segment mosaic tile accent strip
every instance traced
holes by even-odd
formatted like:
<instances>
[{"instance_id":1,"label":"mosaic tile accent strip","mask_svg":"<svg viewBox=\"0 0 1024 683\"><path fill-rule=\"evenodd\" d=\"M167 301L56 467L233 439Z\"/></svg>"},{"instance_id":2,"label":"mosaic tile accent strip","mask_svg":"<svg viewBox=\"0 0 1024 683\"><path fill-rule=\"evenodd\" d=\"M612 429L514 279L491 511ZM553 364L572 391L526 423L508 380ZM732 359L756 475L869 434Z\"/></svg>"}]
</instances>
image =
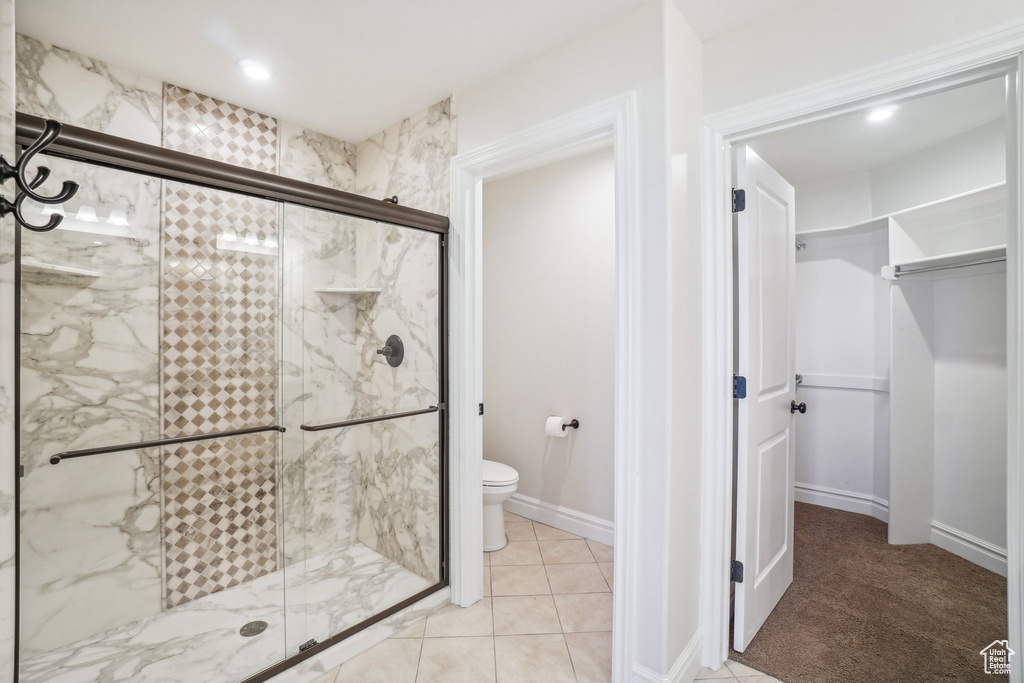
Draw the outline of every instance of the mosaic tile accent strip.
<instances>
[{"instance_id":1,"label":"mosaic tile accent strip","mask_svg":"<svg viewBox=\"0 0 1024 683\"><path fill-rule=\"evenodd\" d=\"M164 147L269 173L277 173L278 124L274 118L169 84L165 84Z\"/></svg>"},{"instance_id":2,"label":"mosaic tile accent strip","mask_svg":"<svg viewBox=\"0 0 1024 683\"><path fill-rule=\"evenodd\" d=\"M165 435L174 436L276 424L277 371L278 263L276 245L279 239L276 203L167 181L164 192L163 381ZM278 533L277 444L275 435L258 434L236 439L198 442L166 450L163 463L164 493L165 603L169 608L276 571L279 565Z\"/></svg>"},{"instance_id":3,"label":"mosaic tile accent strip","mask_svg":"<svg viewBox=\"0 0 1024 683\"><path fill-rule=\"evenodd\" d=\"M166 605L170 608L276 571L278 564L276 521L276 436L271 433L250 435L221 441L188 444L166 452L164 456Z\"/></svg>"}]
</instances>

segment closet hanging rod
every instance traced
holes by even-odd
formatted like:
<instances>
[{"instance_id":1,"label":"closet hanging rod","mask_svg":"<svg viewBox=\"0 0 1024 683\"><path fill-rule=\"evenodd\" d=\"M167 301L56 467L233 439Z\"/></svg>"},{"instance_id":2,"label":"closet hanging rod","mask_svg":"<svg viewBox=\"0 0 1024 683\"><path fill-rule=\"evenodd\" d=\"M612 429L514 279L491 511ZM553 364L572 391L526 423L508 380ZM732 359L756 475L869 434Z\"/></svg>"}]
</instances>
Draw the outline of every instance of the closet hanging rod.
<instances>
[{"instance_id":1,"label":"closet hanging rod","mask_svg":"<svg viewBox=\"0 0 1024 683\"><path fill-rule=\"evenodd\" d=\"M301 425L300 430L314 432L347 427L420 415L438 412L443 406L443 404L435 406L431 406L427 408L411 411L359 418L349 420L317 425Z\"/></svg>"},{"instance_id":2,"label":"closet hanging rod","mask_svg":"<svg viewBox=\"0 0 1024 683\"><path fill-rule=\"evenodd\" d=\"M1006 256L998 256L956 263L904 270L903 267L898 265L894 267L893 276L896 278L906 275L966 267L976 265L982 265L991 263L1002 262L1006 260Z\"/></svg>"},{"instance_id":3,"label":"closet hanging rod","mask_svg":"<svg viewBox=\"0 0 1024 683\"><path fill-rule=\"evenodd\" d=\"M277 425L257 427L201 434L122 444L110 446L62 452L50 456L49 461L51 465L57 465L63 460L117 452L142 449L197 441L231 437L273 431L282 433L286 431L285 427Z\"/></svg>"},{"instance_id":4,"label":"closet hanging rod","mask_svg":"<svg viewBox=\"0 0 1024 683\"><path fill-rule=\"evenodd\" d=\"M254 170L63 123L60 133L45 149L45 154L93 164L270 200L280 201L381 222L443 234L449 232L449 219L444 216L275 174ZM43 134L46 122L43 118L17 111L16 118L16 139L19 144L29 145Z\"/></svg>"}]
</instances>

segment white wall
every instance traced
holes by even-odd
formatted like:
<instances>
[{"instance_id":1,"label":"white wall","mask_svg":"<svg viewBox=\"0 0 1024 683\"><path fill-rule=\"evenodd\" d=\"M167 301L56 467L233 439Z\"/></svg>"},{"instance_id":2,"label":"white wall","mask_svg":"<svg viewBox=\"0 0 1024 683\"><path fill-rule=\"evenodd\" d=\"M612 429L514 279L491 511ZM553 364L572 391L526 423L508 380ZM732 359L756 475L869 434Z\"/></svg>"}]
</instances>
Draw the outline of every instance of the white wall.
<instances>
[{"instance_id":1,"label":"white wall","mask_svg":"<svg viewBox=\"0 0 1024 683\"><path fill-rule=\"evenodd\" d=\"M520 475L518 494L610 521L614 515L614 449L615 229L614 160L612 147L608 147L485 184L483 198L483 316L484 458L512 465ZM580 419L581 427L562 439L545 436L543 426L549 414Z\"/></svg>"},{"instance_id":2,"label":"white wall","mask_svg":"<svg viewBox=\"0 0 1024 683\"><path fill-rule=\"evenodd\" d=\"M796 476L798 500L886 518L889 457L888 381L889 377L889 285L879 277L880 268L888 263L887 232L881 229L872 234L807 240L807 248L797 254L797 371L805 376L804 384L798 387L798 400L808 403L808 413L798 416L796 423ZM825 214L825 225L843 224ZM873 383L860 381L866 378L880 380ZM797 203L798 216L803 207Z\"/></svg>"},{"instance_id":3,"label":"white wall","mask_svg":"<svg viewBox=\"0 0 1024 683\"><path fill-rule=\"evenodd\" d=\"M1016 22L1024 20L1024 4L1017 0L864 0L815 0L798 4L784 11L746 24L704 44L704 97L706 113L716 112L863 69Z\"/></svg>"},{"instance_id":4,"label":"white wall","mask_svg":"<svg viewBox=\"0 0 1024 683\"><path fill-rule=\"evenodd\" d=\"M970 274L966 270L955 276L934 281L934 367L935 417L934 520L1006 549L1006 456L1007 414L1006 407L1007 377L1006 354L1006 272Z\"/></svg>"},{"instance_id":5,"label":"white wall","mask_svg":"<svg viewBox=\"0 0 1024 683\"><path fill-rule=\"evenodd\" d=\"M1006 123L1000 119L937 144L888 164L871 170L871 202L874 215L883 215L1004 181L1006 177Z\"/></svg>"},{"instance_id":6,"label":"white wall","mask_svg":"<svg viewBox=\"0 0 1024 683\"><path fill-rule=\"evenodd\" d=\"M636 595L629 606L639 634L634 644L636 664L660 675L674 663L697 632L700 441L700 364L699 209L699 148L696 143L700 105L700 45L668 0L651 0L594 30L458 94L458 152L465 153L552 119L631 91L636 93L639 194L639 249L630 257L639 265L644 297L636 324L643 330L644 345L636 350L646 362L641 377L634 378L644 387L640 467L636 475L640 521L635 539L639 554L635 578ZM669 82L675 94L671 109L667 97ZM665 43L671 35L674 42L667 56ZM678 492L671 488L677 482L684 484ZM668 352L678 362L665 360Z\"/></svg>"},{"instance_id":7,"label":"white wall","mask_svg":"<svg viewBox=\"0 0 1024 683\"><path fill-rule=\"evenodd\" d=\"M699 596L697 589L700 567L701 455L703 446L701 432L704 397L701 388L702 370L702 260L700 184L700 122L703 106L701 97L702 45L674 4L668 1L665 6L666 79L668 96L670 167L669 198L672 236L671 261L672 320L670 353L665 356L671 370L671 416L672 444L669 476L661 486L669 504L668 549L668 581L665 605L668 626L668 667L687 647L698 632ZM656 370L662 361L655 355L650 359Z\"/></svg>"},{"instance_id":8,"label":"white wall","mask_svg":"<svg viewBox=\"0 0 1024 683\"><path fill-rule=\"evenodd\" d=\"M872 218L871 174L866 169L841 175L815 179L794 184L797 205L796 222L797 231L825 228L857 223Z\"/></svg>"}]
</instances>

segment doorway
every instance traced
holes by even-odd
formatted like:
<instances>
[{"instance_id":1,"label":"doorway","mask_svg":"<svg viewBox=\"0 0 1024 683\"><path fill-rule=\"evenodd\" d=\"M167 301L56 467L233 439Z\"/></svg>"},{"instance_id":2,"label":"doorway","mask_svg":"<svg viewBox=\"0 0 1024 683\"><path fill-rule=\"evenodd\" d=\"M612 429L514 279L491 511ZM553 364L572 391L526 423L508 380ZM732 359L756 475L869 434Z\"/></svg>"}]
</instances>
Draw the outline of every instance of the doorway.
<instances>
[{"instance_id":1,"label":"doorway","mask_svg":"<svg viewBox=\"0 0 1024 683\"><path fill-rule=\"evenodd\" d=\"M1016 472L1012 403L1017 379L1005 368L1017 351L1006 313L1014 310L1017 157L1016 66L1004 64L811 116L756 134L737 134L731 141L732 186L747 193L736 198L735 273L736 398L735 467L735 536L730 555L735 608L731 642L738 652L755 648L763 630L777 631L780 609L789 606L813 549L809 545L823 525L835 539L858 534L849 521L868 525L878 553L909 551L926 549L917 569L945 561L963 568L967 583L1005 591L1007 571L1013 575L1013 516L1007 510L1006 472ZM991 642L972 642L961 653L964 665L982 670L981 650ZM1007 640L1004 591L994 607L995 639ZM800 675L753 660L753 665L786 680L801 680ZM831 609L820 590L801 617ZM979 410L952 411L952 402L976 395ZM967 606L985 605L990 597L959 591ZM882 638L885 629L869 622L864 632ZM843 562L841 543L829 561ZM862 647L838 637L848 651ZM925 574L907 585L925 586ZM885 602L870 615L884 617ZM984 636L960 630L965 640Z\"/></svg>"},{"instance_id":2,"label":"doorway","mask_svg":"<svg viewBox=\"0 0 1024 683\"><path fill-rule=\"evenodd\" d=\"M615 243L614 406L613 410L614 512L612 626L612 679L625 681L631 674L634 657L636 622L630 615L635 596L638 501L636 477L645 407L655 389L645 385L641 355L633 350L642 347L641 327L634 322L645 302L640 296L643 274L634 262L642 233L638 219L638 179L636 139L636 94L631 92L527 130L453 159L452 226L450 256L451 331L449 353L452 374L450 439L453 457L450 479L452 602L465 607L478 602L483 594L482 492L483 432L478 406L482 398L482 233L483 183L488 179L543 165L610 140L614 151Z\"/></svg>"}]
</instances>

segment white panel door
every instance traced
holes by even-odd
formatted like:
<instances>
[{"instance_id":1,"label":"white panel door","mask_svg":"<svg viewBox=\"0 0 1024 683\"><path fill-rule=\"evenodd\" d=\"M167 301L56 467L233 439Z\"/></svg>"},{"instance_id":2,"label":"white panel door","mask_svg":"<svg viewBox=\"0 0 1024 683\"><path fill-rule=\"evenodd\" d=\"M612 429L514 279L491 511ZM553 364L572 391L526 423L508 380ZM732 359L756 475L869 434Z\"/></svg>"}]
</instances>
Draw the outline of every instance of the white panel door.
<instances>
[{"instance_id":1,"label":"white panel door","mask_svg":"<svg viewBox=\"0 0 1024 683\"><path fill-rule=\"evenodd\" d=\"M735 187L746 190L746 210L737 213L737 373L747 378L747 398L736 400L738 422L737 445L736 559L744 565L743 581L735 584L734 649L743 652L791 583L793 576L793 531L795 454L791 402L795 400L795 228L793 187L751 150L743 145L734 149Z\"/></svg>"}]
</instances>

